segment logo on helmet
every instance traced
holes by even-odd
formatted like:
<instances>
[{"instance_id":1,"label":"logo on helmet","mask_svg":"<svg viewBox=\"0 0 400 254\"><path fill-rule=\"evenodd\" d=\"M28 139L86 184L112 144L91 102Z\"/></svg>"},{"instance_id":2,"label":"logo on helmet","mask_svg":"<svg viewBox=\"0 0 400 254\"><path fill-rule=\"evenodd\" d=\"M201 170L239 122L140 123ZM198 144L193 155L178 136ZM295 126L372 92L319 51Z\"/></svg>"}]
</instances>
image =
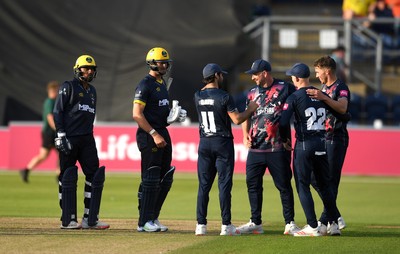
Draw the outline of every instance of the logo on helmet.
<instances>
[{"instance_id":1,"label":"logo on helmet","mask_svg":"<svg viewBox=\"0 0 400 254\"><path fill-rule=\"evenodd\" d=\"M168 55L169 54L165 51L162 51L162 55L163 57L167 57Z\"/></svg>"},{"instance_id":2,"label":"logo on helmet","mask_svg":"<svg viewBox=\"0 0 400 254\"><path fill-rule=\"evenodd\" d=\"M86 60L86 62L91 63L93 62L93 59L91 57L87 57Z\"/></svg>"}]
</instances>

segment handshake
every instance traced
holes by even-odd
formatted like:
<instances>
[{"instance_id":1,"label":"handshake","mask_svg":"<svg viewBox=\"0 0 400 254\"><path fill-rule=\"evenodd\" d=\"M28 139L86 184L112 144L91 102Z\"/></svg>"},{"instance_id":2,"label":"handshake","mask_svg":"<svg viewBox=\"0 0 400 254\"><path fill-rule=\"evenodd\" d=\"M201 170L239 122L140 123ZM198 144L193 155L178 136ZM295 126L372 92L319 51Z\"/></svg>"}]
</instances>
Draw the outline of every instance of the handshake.
<instances>
[{"instance_id":1,"label":"handshake","mask_svg":"<svg viewBox=\"0 0 400 254\"><path fill-rule=\"evenodd\" d=\"M57 150L64 153L64 154L69 155L72 149L72 145L69 141L66 136L66 133L62 132L58 132L57 135L57 137L55 139L55 146Z\"/></svg>"},{"instance_id":2,"label":"handshake","mask_svg":"<svg viewBox=\"0 0 400 254\"><path fill-rule=\"evenodd\" d=\"M171 109L169 115L167 119L167 122L170 124L177 121L182 122L184 122L186 118L187 114L187 111L181 108L181 106L179 106L179 101L175 100L173 100Z\"/></svg>"}]
</instances>

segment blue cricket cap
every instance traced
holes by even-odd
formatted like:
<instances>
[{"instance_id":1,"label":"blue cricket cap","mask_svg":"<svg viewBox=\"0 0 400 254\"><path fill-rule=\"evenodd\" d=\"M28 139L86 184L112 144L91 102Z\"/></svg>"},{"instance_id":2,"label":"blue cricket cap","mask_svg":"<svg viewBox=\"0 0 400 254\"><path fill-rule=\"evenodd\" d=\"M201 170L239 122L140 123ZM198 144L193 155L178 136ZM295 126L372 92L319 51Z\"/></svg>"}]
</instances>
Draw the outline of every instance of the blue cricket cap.
<instances>
[{"instance_id":1,"label":"blue cricket cap","mask_svg":"<svg viewBox=\"0 0 400 254\"><path fill-rule=\"evenodd\" d=\"M208 63L203 69L203 78L207 78L215 74L216 73L220 73L227 74L227 72L223 70L222 69L218 64L212 63Z\"/></svg>"},{"instance_id":2,"label":"blue cricket cap","mask_svg":"<svg viewBox=\"0 0 400 254\"><path fill-rule=\"evenodd\" d=\"M265 71L270 72L272 69L270 63L262 59L257 59L259 60L254 61L252 65L250 70L246 71L245 73L249 74L253 74L261 72L265 70Z\"/></svg>"},{"instance_id":3,"label":"blue cricket cap","mask_svg":"<svg viewBox=\"0 0 400 254\"><path fill-rule=\"evenodd\" d=\"M308 66L306 64L302 63L297 63L293 65L292 68L286 71L286 75L290 76L294 76L300 78L308 78L310 75L310 70Z\"/></svg>"}]
</instances>

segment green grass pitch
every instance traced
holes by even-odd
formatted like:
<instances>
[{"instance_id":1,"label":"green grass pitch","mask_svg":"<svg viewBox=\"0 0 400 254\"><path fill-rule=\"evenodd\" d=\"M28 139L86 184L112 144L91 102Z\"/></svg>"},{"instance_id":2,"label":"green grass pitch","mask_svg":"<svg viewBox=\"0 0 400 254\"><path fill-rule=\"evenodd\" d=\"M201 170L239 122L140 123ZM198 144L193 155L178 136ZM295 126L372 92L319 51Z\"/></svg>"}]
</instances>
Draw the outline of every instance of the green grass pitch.
<instances>
[{"instance_id":1,"label":"green grass pitch","mask_svg":"<svg viewBox=\"0 0 400 254\"><path fill-rule=\"evenodd\" d=\"M283 235L284 225L279 195L269 175L264 176L263 224L265 235L245 235L234 237L219 236L220 226L220 215L217 182L215 182L211 193L208 214L208 235L199 238L194 235L196 219L197 175L189 173L176 173L173 186L163 208L160 218L161 222L169 226L170 230L164 233L137 233L136 228L138 215L137 208L137 192L140 176L136 173L107 173L100 213L101 219L110 223L111 229L103 231L85 230L67 231L59 229L61 212L58 203L58 186L55 179L55 172L32 172L29 184L23 184L17 171L0 171L0 253L387 253L399 253L400 245L400 177L377 177L343 176L337 203L348 226L339 237L298 238ZM250 216L250 212L244 175L235 175L232 196L232 223L237 225L248 222ZM83 215L83 177L80 173L78 185L78 217ZM304 226L305 218L296 192L295 194L296 223L300 226ZM317 215L321 213L322 207L320 199L313 190Z\"/></svg>"}]
</instances>

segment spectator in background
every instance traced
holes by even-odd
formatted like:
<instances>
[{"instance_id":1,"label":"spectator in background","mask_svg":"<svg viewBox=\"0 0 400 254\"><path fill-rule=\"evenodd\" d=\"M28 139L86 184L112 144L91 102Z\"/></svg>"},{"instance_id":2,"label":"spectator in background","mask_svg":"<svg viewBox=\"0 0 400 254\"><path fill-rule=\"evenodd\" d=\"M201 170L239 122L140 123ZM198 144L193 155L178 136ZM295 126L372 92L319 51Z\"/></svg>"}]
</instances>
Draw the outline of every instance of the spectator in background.
<instances>
[{"instance_id":1,"label":"spectator in background","mask_svg":"<svg viewBox=\"0 0 400 254\"><path fill-rule=\"evenodd\" d=\"M40 148L39 153L30 160L25 169L21 170L20 173L22 179L25 183L29 183L29 175L31 171L41 163L47 159L49 155L51 150L55 148L54 144L55 134L55 127L53 115L53 110L59 87L59 83L56 81L50 81L47 85L47 97L43 104L42 119L43 121L41 133L42 144ZM59 174L59 167L57 164L57 174Z\"/></svg>"},{"instance_id":2,"label":"spectator in background","mask_svg":"<svg viewBox=\"0 0 400 254\"><path fill-rule=\"evenodd\" d=\"M392 10L387 4L384 0L377 0L375 4L372 5L370 11L368 15L368 21L363 24L368 27L377 33L382 37L383 41L384 47L388 48L392 48L395 46L394 42L394 38L395 32L393 23L383 23L373 22L377 19L382 18L394 18Z\"/></svg>"},{"instance_id":3,"label":"spectator in background","mask_svg":"<svg viewBox=\"0 0 400 254\"><path fill-rule=\"evenodd\" d=\"M347 72L348 74L347 66L345 62L345 47L341 46L339 46L333 50L332 51L330 56L336 63L336 76L341 80L346 83L347 81Z\"/></svg>"},{"instance_id":4,"label":"spectator in background","mask_svg":"<svg viewBox=\"0 0 400 254\"><path fill-rule=\"evenodd\" d=\"M400 18L400 0L387 0L385 1L386 3L392 11L393 13L394 18Z\"/></svg>"},{"instance_id":5,"label":"spectator in background","mask_svg":"<svg viewBox=\"0 0 400 254\"><path fill-rule=\"evenodd\" d=\"M365 18L367 17L372 4L374 4L376 0L343 0L342 9L342 18L348 20L354 18Z\"/></svg>"},{"instance_id":6,"label":"spectator in background","mask_svg":"<svg viewBox=\"0 0 400 254\"><path fill-rule=\"evenodd\" d=\"M272 15L271 14L270 5L270 1L268 0L256 0L254 4L252 6L252 17L255 19L259 17Z\"/></svg>"}]
</instances>

